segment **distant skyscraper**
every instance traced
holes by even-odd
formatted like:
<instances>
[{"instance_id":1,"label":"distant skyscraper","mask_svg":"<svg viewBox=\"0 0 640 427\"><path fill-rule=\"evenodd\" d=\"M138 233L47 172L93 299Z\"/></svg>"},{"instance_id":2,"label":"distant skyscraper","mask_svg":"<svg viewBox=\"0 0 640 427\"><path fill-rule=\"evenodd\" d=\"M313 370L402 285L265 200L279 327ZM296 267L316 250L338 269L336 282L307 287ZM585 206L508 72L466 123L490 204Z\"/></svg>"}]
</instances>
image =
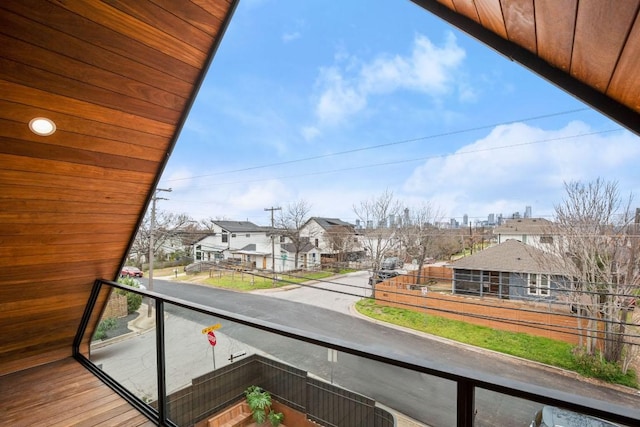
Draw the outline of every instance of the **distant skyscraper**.
<instances>
[{"instance_id":1,"label":"distant skyscraper","mask_svg":"<svg viewBox=\"0 0 640 427\"><path fill-rule=\"evenodd\" d=\"M524 218L532 218L532 210L531 206L526 206L524 216Z\"/></svg>"},{"instance_id":2,"label":"distant skyscraper","mask_svg":"<svg viewBox=\"0 0 640 427\"><path fill-rule=\"evenodd\" d=\"M465 214L463 216L463 225L466 227L468 224L468 216L469 215Z\"/></svg>"},{"instance_id":3,"label":"distant skyscraper","mask_svg":"<svg viewBox=\"0 0 640 427\"><path fill-rule=\"evenodd\" d=\"M495 215L496 214L492 213L488 215L488 225L494 225L495 223Z\"/></svg>"}]
</instances>

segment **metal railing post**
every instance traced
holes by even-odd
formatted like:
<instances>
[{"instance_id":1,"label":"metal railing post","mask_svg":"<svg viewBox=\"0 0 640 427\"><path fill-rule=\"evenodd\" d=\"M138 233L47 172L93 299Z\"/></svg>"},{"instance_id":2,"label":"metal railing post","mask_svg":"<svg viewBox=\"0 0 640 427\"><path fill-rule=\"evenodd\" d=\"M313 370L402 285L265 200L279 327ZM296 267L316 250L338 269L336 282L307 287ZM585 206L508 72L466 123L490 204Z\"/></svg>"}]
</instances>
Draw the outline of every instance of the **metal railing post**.
<instances>
[{"instance_id":1,"label":"metal railing post","mask_svg":"<svg viewBox=\"0 0 640 427\"><path fill-rule=\"evenodd\" d=\"M166 372L165 361L165 345L164 322L164 301L160 299L155 299L156 313L156 347L157 379L158 401L158 409L160 425L167 425L167 407L165 373Z\"/></svg>"},{"instance_id":2,"label":"metal railing post","mask_svg":"<svg viewBox=\"0 0 640 427\"><path fill-rule=\"evenodd\" d=\"M475 407L475 388L473 382L462 380L457 380L457 427L473 427L474 423Z\"/></svg>"}]
</instances>

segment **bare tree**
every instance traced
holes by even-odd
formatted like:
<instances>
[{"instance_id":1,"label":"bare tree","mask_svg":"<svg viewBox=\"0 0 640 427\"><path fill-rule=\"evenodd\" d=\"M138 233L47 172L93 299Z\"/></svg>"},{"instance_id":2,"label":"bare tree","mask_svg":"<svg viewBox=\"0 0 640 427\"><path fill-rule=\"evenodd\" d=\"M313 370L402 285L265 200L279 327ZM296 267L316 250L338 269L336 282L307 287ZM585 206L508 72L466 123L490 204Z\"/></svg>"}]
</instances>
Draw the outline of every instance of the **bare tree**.
<instances>
[{"instance_id":1,"label":"bare tree","mask_svg":"<svg viewBox=\"0 0 640 427\"><path fill-rule=\"evenodd\" d=\"M324 237L329 244L333 252L336 256L337 263L343 263L347 261L347 257L358 245L358 244L353 226L338 225L330 227L325 233Z\"/></svg>"},{"instance_id":2,"label":"bare tree","mask_svg":"<svg viewBox=\"0 0 640 427\"><path fill-rule=\"evenodd\" d=\"M163 211L157 211L155 221L154 232L154 253L158 254L162 254L162 248L169 243L171 239L182 240L182 236L184 228L190 226L194 221L186 214L176 214ZM151 232L151 213L147 212L135 236L129 255L135 257L137 266L141 266L144 259L148 258Z\"/></svg>"},{"instance_id":3,"label":"bare tree","mask_svg":"<svg viewBox=\"0 0 640 427\"><path fill-rule=\"evenodd\" d=\"M362 232L362 245L371 260L371 266L374 271L379 271L383 258L392 251L397 248L399 242L396 235L397 229L389 226L389 219L397 217L400 212L400 204L395 200L392 192L386 189L381 195L362 202L358 205L354 205L353 209L356 215L364 225Z\"/></svg>"},{"instance_id":4,"label":"bare tree","mask_svg":"<svg viewBox=\"0 0 640 427\"><path fill-rule=\"evenodd\" d=\"M294 268L298 269L299 253L309 241L309 237L301 235L301 230L309 218L309 213L311 209L311 205L306 201L302 199L294 203L288 204L281 212L276 225L278 229L277 232L289 240L293 246L295 253Z\"/></svg>"},{"instance_id":5,"label":"bare tree","mask_svg":"<svg viewBox=\"0 0 640 427\"><path fill-rule=\"evenodd\" d=\"M416 261L418 268L418 272L416 276L416 284L420 284L422 279L421 272L426 260L430 257L436 256L439 249L437 245L440 238L441 230L435 225L441 221L443 216L440 210L434 207L429 203L424 203L419 208L412 210L408 210L409 214L409 221L405 221L398 229L398 234L402 245L405 252L408 257Z\"/></svg>"},{"instance_id":6,"label":"bare tree","mask_svg":"<svg viewBox=\"0 0 640 427\"><path fill-rule=\"evenodd\" d=\"M620 362L624 356L626 319L634 291L640 286L640 269L638 263L638 236L632 224L631 206L632 196L624 203L620 196L617 183L598 180L585 184L578 182L565 183L566 199L555 207L556 220L554 233L560 237L554 241L553 249L563 269L572 280L568 293L579 314L580 346L591 356L601 349L605 359L610 362Z\"/></svg>"},{"instance_id":7,"label":"bare tree","mask_svg":"<svg viewBox=\"0 0 640 427\"><path fill-rule=\"evenodd\" d=\"M435 245L434 258L441 260L451 260L452 256L463 251L464 249L464 243L463 245L464 238L460 236L458 230L445 230L441 230L441 233Z\"/></svg>"}]
</instances>

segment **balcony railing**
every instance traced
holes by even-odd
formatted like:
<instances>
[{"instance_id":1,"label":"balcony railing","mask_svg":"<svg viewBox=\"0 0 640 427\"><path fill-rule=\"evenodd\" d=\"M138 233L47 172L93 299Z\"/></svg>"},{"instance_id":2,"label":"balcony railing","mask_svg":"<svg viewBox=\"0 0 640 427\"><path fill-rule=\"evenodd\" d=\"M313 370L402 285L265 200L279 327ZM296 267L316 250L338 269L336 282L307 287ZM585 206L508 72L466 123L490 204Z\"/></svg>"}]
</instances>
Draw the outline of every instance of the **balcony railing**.
<instances>
[{"instance_id":1,"label":"balcony railing","mask_svg":"<svg viewBox=\"0 0 640 427\"><path fill-rule=\"evenodd\" d=\"M429 426L469 426L528 425L543 405L554 406L627 425L640 425L640 417L636 409L573 394L487 374L472 368L464 369L361 345L209 307L108 281L97 280L75 342L74 355L78 360L158 425L197 425L243 397L243 392L248 386L257 385L269 391L277 401L301 413L307 418L326 426L392 426L399 417L405 416ZM141 330L113 339L93 341L88 354L81 353L81 343L98 299L114 288L141 295L155 306L154 316L147 318L145 309L137 321Z\"/></svg>"}]
</instances>

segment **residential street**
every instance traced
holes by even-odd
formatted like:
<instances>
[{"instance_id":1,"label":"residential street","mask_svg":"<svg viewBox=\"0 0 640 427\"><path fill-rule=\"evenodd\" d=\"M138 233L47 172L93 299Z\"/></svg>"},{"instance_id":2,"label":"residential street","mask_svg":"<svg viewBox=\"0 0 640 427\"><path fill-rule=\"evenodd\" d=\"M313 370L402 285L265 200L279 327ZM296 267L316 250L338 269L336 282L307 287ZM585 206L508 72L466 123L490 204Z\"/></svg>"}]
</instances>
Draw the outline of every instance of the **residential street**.
<instances>
[{"instance_id":1,"label":"residential street","mask_svg":"<svg viewBox=\"0 0 640 427\"><path fill-rule=\"evenodd\" d=\"M346 293L366 292L367 273L354 273L340 278L339 283L322 283L281 291L262 292L262 296L155 279L154 287L157 291L186 300L296 328L389 354L429 361L432 366L472 373L479 371L511 380L564 391L634 408L639 417L640 396L623 392L611 387L600 387L548 369L511 358L372 322L349 314L349 306L359 298ZM305 345L226 322L221 322L223 327L215 334L220 338L216 356L217 364L226 363L230 354L241 351L261 351L275 358L306 370L313 374L373 398L379 402L426 424L437 426L453 425L455 415L451 408L455 398L455 385L444 380L421 375L340 353L336 364L327 363L327 349ZM168 344L179 353L167 369L171 382L177 385L212 368L212 353L199 329L216 321L205 316L168 307L170 321L167 325ZM476 395L478 414L477 425L507 425L515 420L520 425L526 425L539 405L478 390ZM186 362L186 357L199 356L199 362ZM118 359L130 362L137 357L132 355ZM127 351L135 352L133 345L126 345ZM145 377L138 372L134 377Z\"/></svg>"}]
</instances>

